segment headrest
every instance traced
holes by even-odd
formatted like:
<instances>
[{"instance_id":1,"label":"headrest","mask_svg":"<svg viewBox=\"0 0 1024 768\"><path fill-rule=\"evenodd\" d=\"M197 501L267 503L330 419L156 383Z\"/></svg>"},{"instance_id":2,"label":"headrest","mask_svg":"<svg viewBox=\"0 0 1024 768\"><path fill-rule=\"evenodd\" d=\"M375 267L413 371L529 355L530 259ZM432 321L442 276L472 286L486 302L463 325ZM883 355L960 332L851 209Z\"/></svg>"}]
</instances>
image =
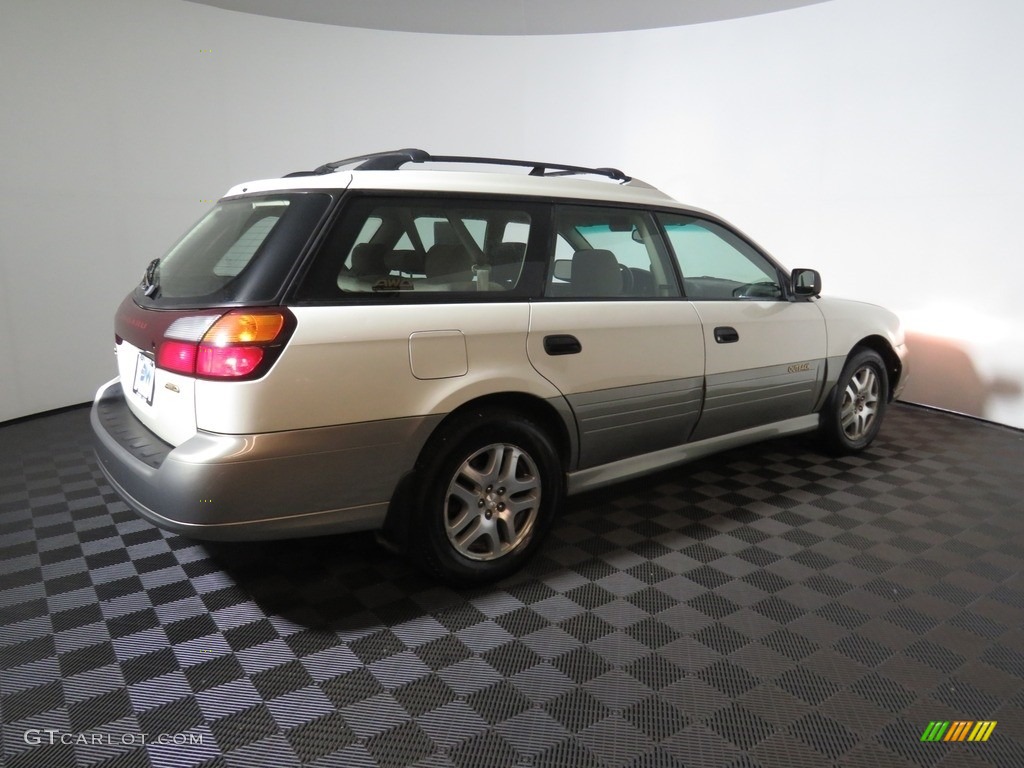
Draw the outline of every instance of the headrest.
<instances>
[{"instance_id":1,"label":"headrest","mask_svg":"<svg viewBox=\"0 0 1024 768\"><path fill-rule=\"evenodd\" d=\"M496 266L510 264L520 265L525 259L526 243L510 242L506 242L499 244L492 248L489 254L489 265Z\"/></svg>"},{"instance_id":2,"label":"headrest","mask_svg":"<svg viewBox=\"0 0 1024 768\"><path fill-rule=\"evenodd\" d=\"M424 257L421 253L411 249L393 250L385 256L385 263L389 271L396 271L411 274L425 274Z\"/></svg>"},{"instance_id":3,"label":"headrest","mask_svg":"<svg viewBox=\"0 0 1024 768\"><path fill-rule=\"evenodd\" d=\"M425 265L425 273L428 278L432 277L453 276L472 272L473 261L469 254L461 245L440 243L432 246L426 254Z\"/></svg>"},{"instance_id":4,"label":"headrest","mask_svg":"<svg viewBox=\"0 0 1024 768\"><path fill-rule=\"evenodd\" d=\"M581 297L601 297L621 295L623 287L623 278L615 255L610 250L596 249L576 251L572 258L571 281L572 296Z\"/></svg>"},{"instance_id":5,"label":"headrest","mask_svg":"<svg viewBox=\"0 0 1024 768\"><path fill-rule=\"evenodd\" d=\"M388 271L384 263L384 255L387 249L383 244L364 243L355 246L351 255L351 274L358 275L383 274Z\"/></svg>"}]
</instances>

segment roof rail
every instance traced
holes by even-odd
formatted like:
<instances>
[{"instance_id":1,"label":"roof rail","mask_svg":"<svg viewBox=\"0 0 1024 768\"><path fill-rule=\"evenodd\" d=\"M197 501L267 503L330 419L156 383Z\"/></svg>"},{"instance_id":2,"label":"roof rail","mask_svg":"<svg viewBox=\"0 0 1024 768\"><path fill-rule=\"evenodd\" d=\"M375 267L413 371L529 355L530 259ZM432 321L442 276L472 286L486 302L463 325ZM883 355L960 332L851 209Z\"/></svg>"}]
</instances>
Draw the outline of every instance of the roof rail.
<instances>
[{"instance_id":1,"label":"roof rail","mask_svg":"<svg viewBox=\"0 0 1024 768\"><path fill-rule=\"evenodd\" d=\"M328 174L347 166L353 166L350 170L397 170L408 163L457 163L512 166L530 168L529 176L559 176L583 174L588 175L600 175L625 184L633 179L618 169L605 167L595 168L562 164L497 158L444 155L433 156L423 150L411 148L402 149L368 154L336 161L322 165L311 171L301 171L290 173L285 177L290 177Z\"/></svg>"}]
</instances>

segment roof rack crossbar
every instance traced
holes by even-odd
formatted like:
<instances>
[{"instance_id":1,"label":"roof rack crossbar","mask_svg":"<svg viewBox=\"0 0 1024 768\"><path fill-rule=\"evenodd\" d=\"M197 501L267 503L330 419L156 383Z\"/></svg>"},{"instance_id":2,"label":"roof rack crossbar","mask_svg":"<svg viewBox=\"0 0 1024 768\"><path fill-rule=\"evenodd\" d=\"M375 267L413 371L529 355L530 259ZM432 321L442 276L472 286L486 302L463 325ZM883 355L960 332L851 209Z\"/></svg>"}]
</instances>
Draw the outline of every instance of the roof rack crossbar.
<instances>
[{"instance_id":1,"label":"roof rack crossbar","mask_svg":"<svg viewBox=\"0 0 1024 768\"><path fill-rule=\"evenodd\" d=\"M529 168L531 176L561 176L583 174L604 176L623 183L631 181L631 177L617 169L608 167L594 168L580 166L498 158L445 155L433 156L423 150L412 148L367 154L328 163L310 171L300 171L287 174L288 177L329 174L344 166L354 166L352 170L397 170L407 163L424 163L428 162L502 165Z\"/></svg>"}]
</instances>

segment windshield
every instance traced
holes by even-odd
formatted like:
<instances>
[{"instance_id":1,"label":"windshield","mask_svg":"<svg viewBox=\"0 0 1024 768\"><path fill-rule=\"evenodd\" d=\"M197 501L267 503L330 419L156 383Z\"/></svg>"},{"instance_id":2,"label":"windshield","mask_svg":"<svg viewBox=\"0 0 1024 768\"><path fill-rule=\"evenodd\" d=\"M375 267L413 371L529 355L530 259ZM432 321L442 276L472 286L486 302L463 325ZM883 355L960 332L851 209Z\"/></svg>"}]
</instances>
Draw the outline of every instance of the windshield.
<instances>
[{"instance_id":1,"label":"windshield","mask_svg":"<svg viewBox=\"0 0 1024 768\"><path fill-rule=\"evenodd\" d=\"M139 290L145 302L175 306L198 303L270 300L276 295L330 201L330 195L300 193L219 201L162 259L150 264Z\"/></svg>"}]
</instances>

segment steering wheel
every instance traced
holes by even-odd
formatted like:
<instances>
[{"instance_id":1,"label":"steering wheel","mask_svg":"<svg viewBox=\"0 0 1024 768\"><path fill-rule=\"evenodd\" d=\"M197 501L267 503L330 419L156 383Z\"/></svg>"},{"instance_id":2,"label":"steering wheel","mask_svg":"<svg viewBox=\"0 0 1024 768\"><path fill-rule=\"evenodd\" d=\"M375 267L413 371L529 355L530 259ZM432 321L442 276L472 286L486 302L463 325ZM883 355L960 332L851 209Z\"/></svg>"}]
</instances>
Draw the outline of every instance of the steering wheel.
<instances>
[{"instance_id":1,"label":"steering wheel","mask_svg":"<svg viewBox=\"0 0 1024 768\"><path fill-rule=\"evenodd\" d=\"M780 294L779 288L775 283L769 282L756 282L738 286L732 292L733 297L740 298L777 298Z\"/></svg>"},{"instance_id":2,"label":"steering wheel","mask_svg":"<svg viewBox=\"0 0 1024 768\"><path fill-rule=\"evenodd\" d=\"M618 264L622 279L622 291L621 295L628 296L632 294L633 286L633 276L631 271L626 265Z\"/></svg>"}]
</instances>

